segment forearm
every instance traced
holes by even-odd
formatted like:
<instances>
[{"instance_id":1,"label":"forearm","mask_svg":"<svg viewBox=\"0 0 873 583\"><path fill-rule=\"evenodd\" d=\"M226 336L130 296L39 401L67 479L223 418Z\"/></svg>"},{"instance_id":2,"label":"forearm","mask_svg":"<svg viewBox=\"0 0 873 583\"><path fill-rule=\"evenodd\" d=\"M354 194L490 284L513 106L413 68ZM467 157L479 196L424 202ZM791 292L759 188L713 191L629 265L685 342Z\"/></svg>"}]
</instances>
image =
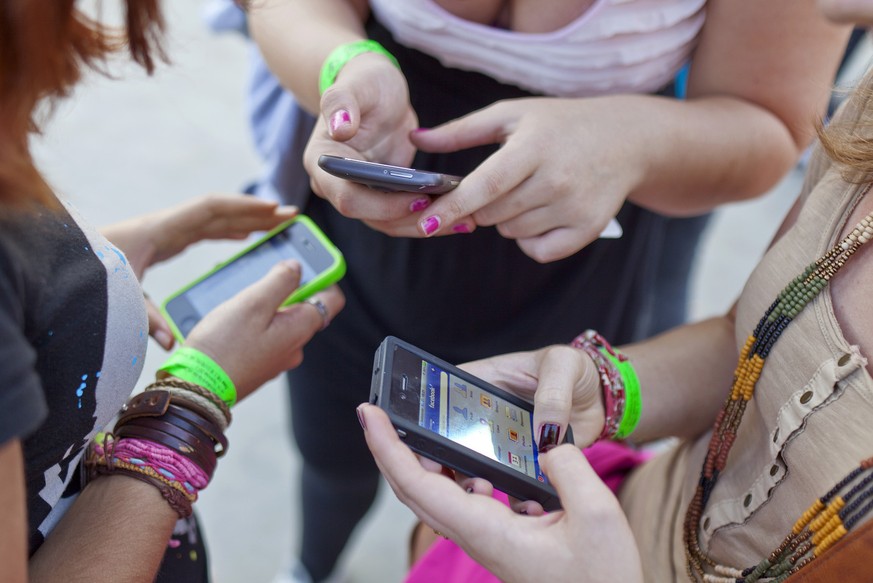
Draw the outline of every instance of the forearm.
<instances>
[{"instance_id":1,"label":"forearm","mask_svg":"<svg viewBox=\"0 0 873 583\"><path fill-rule=\"evenodd\" d=\"M734 328L732 317L724 316L677 328L654 338L621 348L630 358L639 377L643 407L640 422L632 437L633 441L641 443L672 436L695 437L710 428L729 391L738 356L734 338Z\"/></svg>"},{"instance_id":2,"label":"forearm","mask_svg":"<svg viewBox=\"0 0 873 583\"><path fill-rule=\"evenodd\" d=\"M642 167L641 181L628 196L629 200L649 209L669 215L688 216L708 211L721 204L757 196L767 191L795 164L802 149L780 119L761 107L730 97L710 97L687 101L651 96L615 96L614 110L623 112L623 126L633 128L626 140L631 153L627 160L638 160Z\"/></svg>"},{"instance_id":3,"label":"forearm","mask_svg":"<svg viewBox=\"0 0 873 583\"><path fill-rule=\"evenodd\" d=\"M814 0L707 0L706 22L691 60L686 101L650 98L650 104L628 114L643 139L629 144L634 156L643 155L645 179L629 198L649 208L673 214L688 214L707 210L720 203L759 195L771 188L796 161L815 135L815 125L825 113L834 78L851 27L835 26L822 18Z\"/></svg>"},{"instance_id":4,"label":"forearm","mask_svg":"<svg viewBox=\"0 0 873 583\"><path fill-rule=\"evenodd\" d=\"M320 97L318 87L318 80L322 64L332 50L342 44L366 38L363 25L368 9L367 1L356 0L261 0L252 3L248 16L250 31L271 71L295 97L302 107L313 113L318 113Z\"/></svg>"},{"instance_id":5,"label":"forearm","mask_svg":"<svg viewBox=\"0 0 873 583\"><path fill-rule=\"evenodd\" d=\"M30 582L63 580L67 583L102 581L150 582L154 580L178 515L162 497L157 488L129 477L119 475L101 477L88 485L30 561Z\"/></svg>"}]
</instances>

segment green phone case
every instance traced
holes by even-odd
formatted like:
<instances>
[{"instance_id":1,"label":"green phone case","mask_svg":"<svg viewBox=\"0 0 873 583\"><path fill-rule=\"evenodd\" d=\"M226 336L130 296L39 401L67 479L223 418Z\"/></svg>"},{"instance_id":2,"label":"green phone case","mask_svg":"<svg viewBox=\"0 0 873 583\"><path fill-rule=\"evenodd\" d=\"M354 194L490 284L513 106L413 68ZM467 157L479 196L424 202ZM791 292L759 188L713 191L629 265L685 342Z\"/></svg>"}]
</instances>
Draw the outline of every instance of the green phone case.
<instances>
[{"instance_id":1,"label":"green phone case","mask_svg":"<svg viewBox=\"0 0 873 583\"><path fill-rule=\"evenodd\" d=\"M281 305L285 306L302 301L340 280L346 272L346 263L341 252L309 217L305 215L297 215L296 217L276 227L260 238L231 257L169 296L164 301L160 307L160 311L168 323L174 335L179 342L184 342L184 337L167 310L167 304L213 274L252 250L296 222L304 223L312 234L329 253L334 260L331 266L318 274L310 281L296 289Z\"/></svg>"}]
</instances>

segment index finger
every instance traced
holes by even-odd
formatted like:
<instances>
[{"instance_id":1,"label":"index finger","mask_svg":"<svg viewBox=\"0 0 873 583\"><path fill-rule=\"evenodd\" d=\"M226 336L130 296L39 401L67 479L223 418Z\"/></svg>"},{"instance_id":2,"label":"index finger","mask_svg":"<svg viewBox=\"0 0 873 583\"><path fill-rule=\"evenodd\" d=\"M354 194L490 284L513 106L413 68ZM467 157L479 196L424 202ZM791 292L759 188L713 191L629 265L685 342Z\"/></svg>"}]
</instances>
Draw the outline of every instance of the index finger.
<instances>
[{"instance_id":1,"label":"index finger","mask_svg":"<svg viewBox=\"0 0 873 583\"><path fill-rule=\"evenodd\" d=\"M472 172L462 179L458 187L448 193L437 198L423 214L423 218L418 223L419 231L426 236L432 236L452 225L457 221L471 215L476 211L510 192L532 175L535 169L530 152L520 144L510 142L487 158Z\"/></svg>"}]
</instances>

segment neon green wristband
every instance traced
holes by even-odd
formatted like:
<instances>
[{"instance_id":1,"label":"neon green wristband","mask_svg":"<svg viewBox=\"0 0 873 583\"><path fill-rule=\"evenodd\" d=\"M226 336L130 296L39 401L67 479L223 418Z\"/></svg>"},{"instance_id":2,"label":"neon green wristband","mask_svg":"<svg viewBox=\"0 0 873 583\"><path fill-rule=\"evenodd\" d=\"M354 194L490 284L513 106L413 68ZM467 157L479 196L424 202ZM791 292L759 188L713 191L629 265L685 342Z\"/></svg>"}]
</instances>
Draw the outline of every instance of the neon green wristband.
<instances>
[{"instance_id":1,"label":"neon green wristband","mask_svg":"<svg viewBox=\"0 0 873 583\"><path fill-rule=\"evenodd\" d=\"M233 382L227 374L214 360L204 353L191 347L182 346L172 354L159 370L183 380L199 385L215 394L230 407L234 405L237 399L237 393Z\"/></svg>"},{"instance_id":2,"label":"neon green wristband","mask_svg":"<svg viewBox=\"0 0 873 583\"><path fill-rule=\"evenodd\" d=\"M600 351L616 366L621 376L624 387L625 406L614 439L626 439L636 428L641 418L642 404L639 380L634 368L629 360L621 360L604 349Z\"/></svg>"},{"instance_id":3,"label":"neon green wristband","mask_svg":"<svg viewBox=\"0 0 873 583\"><path fill-rule=\"evenodd\" d=\"M395 57L376 41L368 40L361 40L341 45L334 49L325 60L321 69L319 81L319 93L323 94L329 87L333 85L341 69L354 57L363 53L371 52L385 55L399 70L400 66Z\"/></svg>"}]
</instances>

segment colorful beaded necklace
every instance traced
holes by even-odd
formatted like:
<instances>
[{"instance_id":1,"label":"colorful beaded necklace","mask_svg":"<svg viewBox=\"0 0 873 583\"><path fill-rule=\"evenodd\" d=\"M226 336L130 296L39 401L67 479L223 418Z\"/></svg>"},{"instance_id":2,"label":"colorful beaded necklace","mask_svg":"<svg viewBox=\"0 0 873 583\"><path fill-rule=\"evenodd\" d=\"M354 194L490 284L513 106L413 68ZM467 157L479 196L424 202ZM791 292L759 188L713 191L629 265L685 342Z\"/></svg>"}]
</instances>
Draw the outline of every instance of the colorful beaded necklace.
<instances>
[{"instance_id":1,"label":"colorful beaded necklace","mask_svg":"<svg viewBox=\"0 0 873 583\"><path fill-rule=\"evenodd\" d=\"M716 419L696 490L685 516L684 537L688 573L692 580L708 583L754 583L760 581L781 582L830 548L873 508L873 458L866 459L805 511L782 542L770 555L751 567L739 569L717 564L701 549L698 534L703 513L720 475L724 470L747 404L751 399L767 358L777 340L796 316L826 287L830 280L859 248L873 238L873 212L864 218L849 234L822 257L810 265L783 289L761 319L741 350L731 392ZM872 188L869 183L859 197L863 197ZM715 574L705 573L707 565Z\"/></svg>"}]
</instances>

